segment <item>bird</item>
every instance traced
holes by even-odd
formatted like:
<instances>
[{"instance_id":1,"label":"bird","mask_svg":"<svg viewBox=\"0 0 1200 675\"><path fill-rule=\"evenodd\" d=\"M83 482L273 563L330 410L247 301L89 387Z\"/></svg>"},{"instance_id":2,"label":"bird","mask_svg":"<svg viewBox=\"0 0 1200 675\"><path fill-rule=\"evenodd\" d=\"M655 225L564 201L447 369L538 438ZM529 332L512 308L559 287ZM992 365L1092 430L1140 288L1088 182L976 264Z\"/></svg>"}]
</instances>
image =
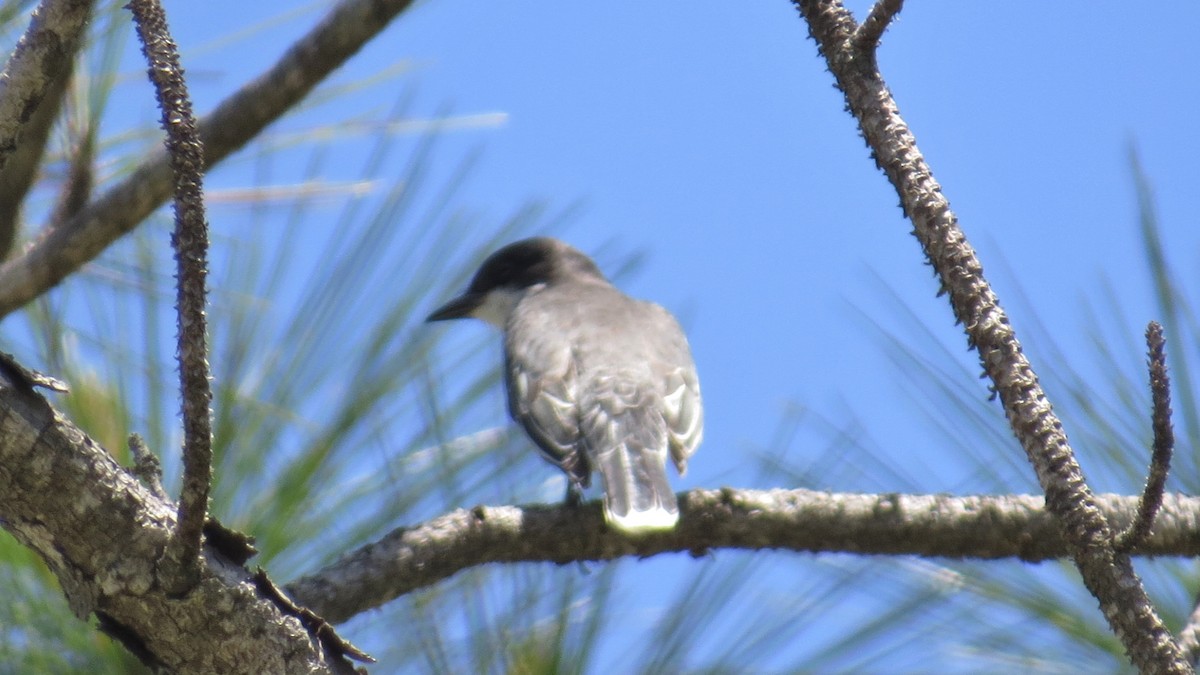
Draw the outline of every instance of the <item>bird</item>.
<instances>
[{"instance_id":1,"label":"bird","mask_svg":"<svg viewBox=\"0 0 1200 675\"><path fill-rule=\"evenodd\" d=\"M500 329L503 336L504 374L509 411L548 461L561 469L568 478L567 501L578 504L582 490L588 488L593 470L601 475L604 519L613 528L632 535L674 529L680 515L665 467L669 456L681 477L703 437L703 413L697 372L686 336L673 316L658 304L631 298L613 286L589 257L561 240L535 236L506 245L486 258L464 292L428 315L427 322L476 317Z\"/></svg>"}]
</instances>

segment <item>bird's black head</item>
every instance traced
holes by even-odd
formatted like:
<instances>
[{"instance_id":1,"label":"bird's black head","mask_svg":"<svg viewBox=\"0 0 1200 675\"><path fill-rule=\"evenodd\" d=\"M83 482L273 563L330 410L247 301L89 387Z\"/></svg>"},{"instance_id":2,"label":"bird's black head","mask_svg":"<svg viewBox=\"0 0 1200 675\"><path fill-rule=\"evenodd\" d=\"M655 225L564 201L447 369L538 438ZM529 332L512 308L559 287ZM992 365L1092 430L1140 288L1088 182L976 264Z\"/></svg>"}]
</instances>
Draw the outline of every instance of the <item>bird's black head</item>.
<instances>
[{"instance_id":1,"label":"bird's black head","mask_svg":"<svg viewBox=\"0 0 1200 675\"><path fill-rule=\"evenodd\" d=\"M576 249L556 239L545 237L535 237L510 244L498 250L484 261L468 288L468 293L483 294L498 288L522 289L540 283L549 283L569 277L583 276L604 278L601 272L589 258Z\"/></svg>"},{"instance_id":2,"label":"bird's black head","mask_svg":"<svg viewBox=\"0 0 1200 675\"><path fill-rule=\"evenodd\" d=\"M473 278L466 292L432 313L426 321L435 321L471 316L489 296L498 293L517 293L533 285L553 283L567 279L606 279L591 259L576 249L561 241L546 237L535 237L512 243L496 251L485 260Z\"/></svg>"}]
</instances>

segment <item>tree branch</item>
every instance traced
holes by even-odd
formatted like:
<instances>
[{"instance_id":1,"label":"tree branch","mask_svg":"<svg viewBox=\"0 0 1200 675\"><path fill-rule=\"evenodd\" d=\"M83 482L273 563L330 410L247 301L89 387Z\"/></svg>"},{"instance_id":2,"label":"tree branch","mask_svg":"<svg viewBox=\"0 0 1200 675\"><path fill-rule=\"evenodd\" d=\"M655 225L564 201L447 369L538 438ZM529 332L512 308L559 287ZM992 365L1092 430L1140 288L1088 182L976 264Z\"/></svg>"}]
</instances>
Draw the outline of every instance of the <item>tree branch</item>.
<instances>
[{"instance_id":1,"label":"tree branch","mask_svg":"<svg viewBox=\"0 0 1200 675\"><path fill-rule=\"evenodd\" d=\"M53 208L40 236L45 237L59 225L67 221L78 213L85 207L94 187L95 176L93 166L96 150L96 129L89 119L84 129L80 132L67 160L69 165Z\"/></svg>"},{"instance_id":2,"label":"tree branch","mask_svg":"<svg viewBox=\"0 0 1200 675\"><path fill-rule=\"evenodd\" d=\"M0 525L44 559L80 620L95 612L103 628L157 667L174 673L327 673L330 666L299 621L284 615L273 603L257 595L251 574L210 548L204 550L197 589L183 598L169 595L155 572L174 530L175 516L172 505L154 495L105 451L68 421L7 368L0 368Z\"/></svg>"},{"instance_id":3,"label":"tree branch","mask_svg":"<svg viewBox=\"0 0 1200 675\"><path fill-rule=\"evenodd\" d=\"M853 494L795 490L722 490L697 490L680 494L681 518L675 530L633 539L605 527L598 501L580 505L479 507L451 512L420 525L396 529L378 541L352 552L323 570L288 584L285 589L299 602L335 623L442 580L468 568L489 563L594 561L686 551L697 557L715 549L779 549L803 552L840 552L864 555L906 555L988 560L1016 558L1033 563L1070 555L1057 519L1045 509L1043 497L1031 495L953 497L944 495ZM1167 495L1155 531L1138 550L1141 555L1200 555L1200 539L1196 538L1200 498ZM1098 509L1117 523L1131 523L1137 508L1136 498L1105 494L1096 499Z\"/></svg>"},{"instance_id":4,"label":"tree branch","mask_svg":"<svg viewBox=\"0 0 1200 675\"><path fill-rule=\"evenodd\" d=\"M211 387L207 355L206 289L208 236L203 197L203 154L178 52L168 27L165 12L157 0L132 0L129 4L161 112L174 183L175 228L172 237L177 267L177 348L184 434L183 457L183 478L176 531L165 559L173 566L178 578L168 584L175 595L190 591L198 578L198 559L208 507L212 475Z\"/></svg>"},{"instance_id":5,"label":"tree branch","mask_svg":"<svg viewBox=\"0 0 1200 675\"><path fill-rule=\"evenodd\" d=\"M949 497L944 495L836 494L803 490L744 491L696 490L680 495L681 517L677 530L632 540L605 527L598 501L579 506L482 507L452 512L421 525L397 530L326 569L287 586L295 600L335 623L476 565L498 562L603 560L681 551L700 556L719 548L997 559L1047 560L1070 554L1057 520L1036 496ZM177 672L318 672L327 666L301 626L256 593L253 574L209 545L203 551L200 586L183 598L172 597L158 578L156 562L163 557L176 522L173 507L60 415L30 388L40 382L0 361L0 524L46 561L78 616L101 615L108 629L141 648L162 666ZM1200 498L1166 495L1153 532L1137 551L1148 556L1200 556ZM1097 508L1116 525L1132 522L1138 499L1104 494L1096 499Z\"/></svg>"},{"instance_id":6,"label":"tree branch","mask_svg":"<svg viewBox=\"0 0 1200 675\"><path fill-rule=\"evenodd\" d=\"M1196 596L1194 603L1194 608L1189 616L1186 624L1181 631L1179 639L1181 647L1189 663L1194 667L1200 659L1200 596Z\"/></svg>"},{"instance_id":7,"label":"tree branch","mask_svg":"<svg viewBox=\"0 0 1200 675\"><path fill-rule=\"evenodd\" d=\"M977 349L982 365L1002 403L1009 423L1031 462L1046 496L1047 508L1060 519L1080 574L1135 666L1144 672L1191 672L1175 642L1154 609L1127 556L1114 550L1112 528L1097 506L1063 430L994 293L983 276L982 267L902 117L876 66L874 53L855 50L858 26L838 0L794 0L859 125L876 161L896 189L905 212L914 225L914 232L941 281L941 292L948 293L956 321L965 327L969 345Z\"/></svg>"},{"instance_id":8,"label":"tree branch","mask_svg":"<svg viewBox=\"0 0 1200 675\"><path fill-rule=\"evenodd\" d=\"M15 240L19 207L31 184L43 154L45 143L66 91L74 57L82 44L82 37L93 10L93 0L43 0L33 15L30 25L18 43L0 78L0 211L0 259L7 256Z\"/></svg>"},{"instance_id":9,"label":"tree branch","mask_svg":"<svg viewBox=\"0 0 1200 675\"><path fill-rule=\"evenodd\" d=\"M1174 445L1174 436L1171 422L1170 383L1166 365L1165 342L1161 325L1151 321L1146 332L1149 356L1149 369L1152 398L1152 418L1153 438L1152 455L1146 483L1138 507L1137 518L1117 537L1116 546L1119 551L1129 551L1141 544L1153 528L1157 512L1160 507L1170 466Z\"/></svg>"},{"instance_id":10,"label":"tree branch","mask_svg":"<svg viewBox=\"0 0 1200 675\"><path fill-rule=\"evenodd\" d=\"M867 19L858 26L854 38L856 51L873 54L878 47L883 33L903 8L903 0L879 0L871 9Z\"/></svg>"},{"instance_id":11,"label":"tree branch","mask_svg":"<svg viewBox=\"0 0 1200 675\"><path fill-rule=\"evenodd\" d=\"M269 70L240 89L201 121L199 130L205 153L205 168L210 168L237 150L301 100L309 91L387 26L392 19L411 5L411 0L343 0L319 25L298 41ZM75 216L40 239L23 254L0 266L0 318L6 315L53 287L109 245L138 225L171 194L171 181L167 154L160 150L139 165L128 177L99 196Z\"/></svg>"},{"instance_id":12,"label":"tree branch","mask_svg":"<svg viewBox=\"0 0 1200 675\"><path fill-rule=\"evenodd\" d=\"M128 449L135 464L128 471L141 482L156 498L165 502L169 500L169 496L162 484L162 475L161 464L157 456L147 448L144 440L139 434L135 433L128 437Z\"/></svg>"}]
</instances>

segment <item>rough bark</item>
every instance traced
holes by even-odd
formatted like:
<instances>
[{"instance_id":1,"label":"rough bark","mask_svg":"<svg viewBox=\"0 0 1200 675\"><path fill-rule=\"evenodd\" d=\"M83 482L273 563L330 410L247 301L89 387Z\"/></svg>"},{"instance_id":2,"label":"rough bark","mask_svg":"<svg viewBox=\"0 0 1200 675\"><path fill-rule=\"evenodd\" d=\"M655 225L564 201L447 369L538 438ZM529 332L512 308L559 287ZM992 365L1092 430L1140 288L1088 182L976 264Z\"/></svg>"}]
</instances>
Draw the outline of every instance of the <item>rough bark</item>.
<instances>
[{"instance_id":1,"label":"rough bark","mask_svg":"<svg viewBox=\"0 0 1200 675\"><path fill-rule=\"evenodd\" d=\"M95 613L103 628L148 662L178 673L328 673L321 651L296 619L282 615L273 604L258 596L250 572L205 548L198 587L181 597L170 597L159 583L157 569L174 527L175 509L136 480L105 451L64 418L39 394L6 372L0 375L0 523L21 542L38 553L56 576L74 613L83 620Z\"/></svg>"}]
</instances>

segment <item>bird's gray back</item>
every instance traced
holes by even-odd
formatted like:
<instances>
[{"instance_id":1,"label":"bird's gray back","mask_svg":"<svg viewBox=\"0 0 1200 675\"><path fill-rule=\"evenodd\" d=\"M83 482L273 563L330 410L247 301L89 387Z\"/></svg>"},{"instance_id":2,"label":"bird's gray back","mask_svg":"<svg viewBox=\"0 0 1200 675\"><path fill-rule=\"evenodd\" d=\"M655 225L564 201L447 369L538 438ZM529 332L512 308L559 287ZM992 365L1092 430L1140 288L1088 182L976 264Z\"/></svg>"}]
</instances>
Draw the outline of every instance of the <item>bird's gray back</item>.
<instances>
[{"instance_id":1,"label":"bird's gray back","mask_svg":"<svg viewBox=\"0 0 1200 675\"><path fill-rule=\"evenodd\" d=\"M639 420L628 425L639 443L669 451L681 473L702 435L702 414L697 377L687 341L677 322L666 310L654 304L629 298L607 283L589 280L575 283L556 284L532 291L517 304L507 325L505 347L511 411L547 453L578 462L580 458L571 456L586 435L596 435L608 421L624 418ZM621 425L604 430L606 434L623 433Z\"/></svg>"}]
</instances>

